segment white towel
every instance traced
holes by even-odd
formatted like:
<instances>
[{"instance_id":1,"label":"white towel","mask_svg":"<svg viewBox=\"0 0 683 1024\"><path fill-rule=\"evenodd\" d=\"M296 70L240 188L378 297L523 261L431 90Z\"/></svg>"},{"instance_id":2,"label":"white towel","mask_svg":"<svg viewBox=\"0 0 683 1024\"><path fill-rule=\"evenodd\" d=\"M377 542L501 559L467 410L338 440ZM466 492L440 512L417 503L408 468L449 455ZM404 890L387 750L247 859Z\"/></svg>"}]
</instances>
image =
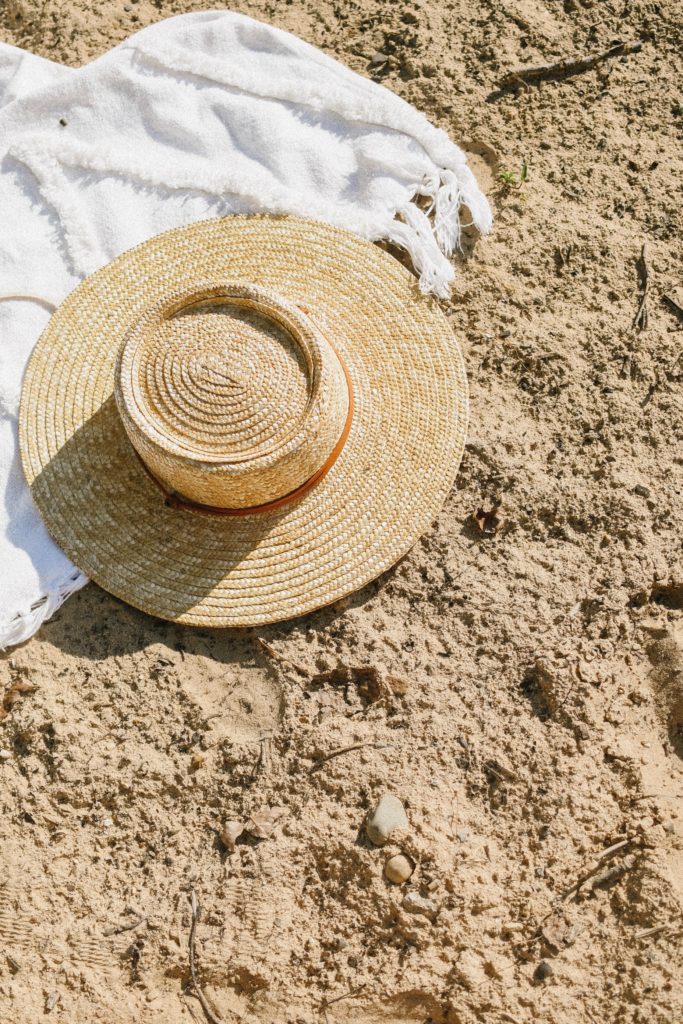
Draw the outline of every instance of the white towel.
<instances>
[{"instance_id":1,"label":"white towel","mask_svg":"<svg viewBox=\"0 0 683 1024\"><path fill-rule=\"evenodd\" d=\"M28 357L53 308L85 277L130 247L166 229L209 217L234 213L285 212L320 219L349 229L370 240L387 239L408 251L423 289L446 297L454 273L448 258L459 242L461 204L479 231L488 231L492 216L460 149L406 102L289 34L233 12L210 11L172 18L147 28L80 70L67 69L0 43L0 605L0 647L26 640L85 579L49 538L25 485L17 449L17 418L21 381Z\"/></svg>"}]
</instances>

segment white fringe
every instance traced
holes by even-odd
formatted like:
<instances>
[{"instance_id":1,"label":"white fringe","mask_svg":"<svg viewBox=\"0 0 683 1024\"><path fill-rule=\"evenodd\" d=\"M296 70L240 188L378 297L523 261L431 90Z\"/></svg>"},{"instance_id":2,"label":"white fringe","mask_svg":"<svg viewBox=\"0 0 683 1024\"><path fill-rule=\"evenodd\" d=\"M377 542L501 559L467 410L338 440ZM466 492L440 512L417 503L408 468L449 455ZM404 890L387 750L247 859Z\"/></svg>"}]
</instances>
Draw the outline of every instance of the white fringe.
<instances>
[{"instance_id":1,"label":"white fringe","mask_svg":"<svg viewBox=\"0 0 683 1024\"><path fill-rule=\"evenodd\" d=\"M26 611L19 613L8 622L0 623L0 651L7 647L19 644L30 638L59 608L68 597L81 588L88 582L88 578L78 570L72 576L55 591L46 593Z\"/></svg>"},{"instance_id":2,"label":"white fringe","mask_svg":"<svg viewBox=\"0 0 683 1024\"><path fill-rule=\"evenodd\" d=\"M278 188L267 174L262 177L255 170L248 189L227 170L210 170L201 175L194 167L155 167L153 160L125 156L113 149L95 148L65 140L58 144L39 136L28 137L20 144L13 145L8 152L31 171L44 198L58 215L74 271L79 275L86 276L98 269L104 261L100 248L85 218L71 194L72 187L63 171L64 167L104 175L112 175L163 190L201 192L214 199L221 196L227 204L231 195L242 204L252 205L255 212L288 213L320 220L348 229L371 241L388 240L407 251L419 276L420 291L448 299L455 274L447 258L459 247L461 230L460 209L467 206L474 224L481 230L489 230L491 223L490 209L465 162L457 170L433 168L432 172L410 186L410 201L379 217L364 214L356 208L323 204L311 196L304 202L287 188ZM413 201L419 195L433 199L428 216Z\"/></svg>"}]
</instances>

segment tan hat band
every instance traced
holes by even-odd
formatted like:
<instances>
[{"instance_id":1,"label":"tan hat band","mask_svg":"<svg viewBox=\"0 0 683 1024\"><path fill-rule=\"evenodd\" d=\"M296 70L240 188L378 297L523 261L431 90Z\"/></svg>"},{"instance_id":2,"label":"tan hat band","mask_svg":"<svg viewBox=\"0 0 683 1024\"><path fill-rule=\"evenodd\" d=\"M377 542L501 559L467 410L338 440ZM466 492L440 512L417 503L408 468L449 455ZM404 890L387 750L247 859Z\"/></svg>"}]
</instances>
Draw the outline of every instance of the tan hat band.
<instances>
[{"instance_id":1,"label":"tan hat band","mask_svg":"<svg viewBox=\"0 0 683 1024\"><path fill-rule=\"evenodd\" d=\"M116 365L115 398L128 437L149 474L177 507L238 512L277 506L309 488L328 471L350 418L351 400L350 378L335 348L305 311L258 287L238 281L174 291L143 314L126 336Z\"/></svg>"}]
</instances>

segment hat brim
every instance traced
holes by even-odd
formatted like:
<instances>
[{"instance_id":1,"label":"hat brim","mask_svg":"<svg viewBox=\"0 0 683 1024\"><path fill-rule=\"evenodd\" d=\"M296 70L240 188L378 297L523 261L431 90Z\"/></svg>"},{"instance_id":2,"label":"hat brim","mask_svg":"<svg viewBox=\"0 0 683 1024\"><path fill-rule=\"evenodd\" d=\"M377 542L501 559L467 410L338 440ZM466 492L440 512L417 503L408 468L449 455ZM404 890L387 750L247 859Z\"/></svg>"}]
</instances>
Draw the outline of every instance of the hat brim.
<instances>
[{"instance_id":1,"label":"hat brim","mask_svg":"<svg viewBox=\"0 0 683 1024\"><path fill-rule=\"evenodd\" d=\"M23 384L20 417L20 447L27 481L50 534L78 568L108 591L150 614L182 623L216 627L259 624L293 617L336 601L372 580L403 556L432 523L453 484L465 443L468 409L467 384L462 355L450 327L437 302L419 295L414 277L388 254L344 229L292 217L240 216L200 222L159 235L123 254L84 281L60 304L34 349ZM309 310L336 345L352 377L355 400L354 418L346 445L329 474L300 500L274 511L223 519L169 507L134 455L118 415L113 395L116 356L128 329L174 280L179 288L199 277L205 282L241 279L262 285Z\"/></svg>"}]
</instances>

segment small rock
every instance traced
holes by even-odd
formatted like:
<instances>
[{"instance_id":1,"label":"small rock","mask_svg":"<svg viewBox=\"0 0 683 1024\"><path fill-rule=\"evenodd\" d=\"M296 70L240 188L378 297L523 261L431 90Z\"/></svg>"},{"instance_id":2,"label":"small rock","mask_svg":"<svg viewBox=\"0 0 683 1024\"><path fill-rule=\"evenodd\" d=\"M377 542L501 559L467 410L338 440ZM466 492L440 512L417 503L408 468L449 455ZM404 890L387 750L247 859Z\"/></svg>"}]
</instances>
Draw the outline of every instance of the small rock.
<instances>
[{"instance_id":1,"label":"small rock","mask_svg":"<svg viewBox=\"0 0 683 1024\"><path fill-rule=\"evenodd\" d=\"M368 818L366 824L366 830L368 837L373 844L379 846L384 845L395 831L408 828L409 823L402 802L395 796L391 794L385 794L378 802Z\"/></svg>"},{"instance_id":2,"label":"small rock","mask_svg":"<svg viewBox=\"0 0 683 1024\"><path fill-rule=\"evenodd\" d=\"M634 487L634 492L635 494L644 498L649 498L651 493L649 488L643 485L639 484Z\"/></svg>"},{"instance_id":3,"label":"small rock","mask_svg":"<svg viewBox=\"0 0 683 1024\"><path fill-rule=\"evenodd\" d=\"M229 820L224 825L219 834L221 841L230 852L234 851L236 839L245 831L245 827L241 822L234 820Z\"/></svg>"},{"instance_id":4,"label":"small rock","mask_svg":"<svg viewBox=\"0 0 683 1024\"><path fill-rule=\"evenodd\" d=\"M404 898L402 902L403 909L409 913L415 914L419 914L430 917L435 916L438 911L439 907L438 903L434 900L420 896L417 892L409 892Z\"/></svg>"},{"instance_id":5,"label":"small rock","mask_svg":"<svg viewBox=\"0 0 683 1024\"><path fill-rule=\"evenodd\" d=\"M407 881L411 876L414 870L414 866L408 857L402 854L398 854L388 859L385 864L384 873L388 880L395 884L400 885Z\"/></svg>"},{"instance_id":6,"label":"small rock","mask_svg":"<svg viewBox=\"0 0 683 1024\"><path fill-rule=\"evenodd\" d=\"M547 949L543 951L554 956L558 955L562 949L573 944L580 933L580 929L570 916L565 913L558 912L551 915L541 928L541 936Z\"/></svg>"},{"instance_id":7,"label":"small rock","mask_svg":"<svg viewBox=\"0 0 683 1024\"><path fill-rule=\"evenodd\" d=\"M370 63L373 65L380 65L386 63L388 59L388 55L381 51L376 51L370 59Z\"/></svg>"},{"instance_id":8,"label":"small rock","mask_svg":"<svg viewBox=\"0 0 683 1024\"><path fill-rule=\"evenodd\" d=\"M539 981L545 981L553 975L554 971L551 965L546 961L541 961L538 965L534 973L534 978Z\"/></svg>"},{"instance_id":9,"label":"small rock","mask_svg":"<svg viewBox=\"0 0 683 1024\"><path fill-rule=\"evenodd\" d=\"M11 751L7 749L0 749L0 762L5 762L11 759Z\"/></svg>"},{"instance_id":10,"label":"small rock","mask_svg":"<svg viewBox=\"0 0 683 1024\"><path fill-rule=\"evenodd\" d=\"M467 829L462 828L456 831L456 837L460 843L466 843L469 838L469 833Z\"/></svg>"}]
</instances>

